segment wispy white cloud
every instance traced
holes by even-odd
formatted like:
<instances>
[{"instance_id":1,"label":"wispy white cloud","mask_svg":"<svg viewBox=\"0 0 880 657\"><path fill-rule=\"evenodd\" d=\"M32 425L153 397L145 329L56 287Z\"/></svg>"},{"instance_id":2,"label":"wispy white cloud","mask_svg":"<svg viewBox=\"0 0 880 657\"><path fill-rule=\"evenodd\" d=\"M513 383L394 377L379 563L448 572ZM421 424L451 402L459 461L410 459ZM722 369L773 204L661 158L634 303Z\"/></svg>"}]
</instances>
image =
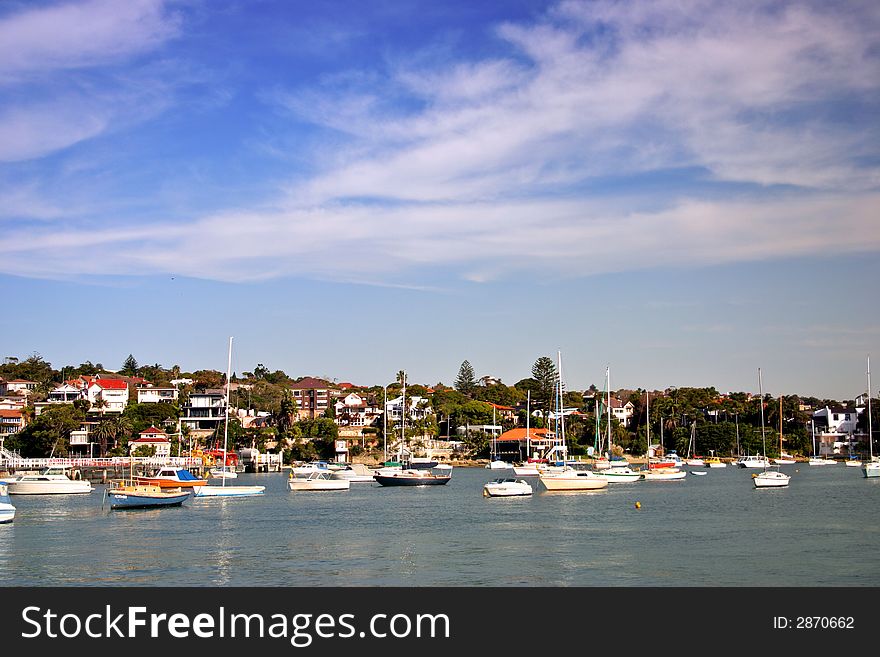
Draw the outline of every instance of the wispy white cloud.
<instances>
[{"instance_id":1,"label":"wispy white cloud","mask_svg":"<svg viewBox=\"0 0 880 657\"><path fill-rule=\"evenodd\" d=\"M577 276L681 264L695 266L794 256L880 251L877 126L865 108L877 107L880 76L877 48L880 14L871 4L851 4L844 13L804 4L663 1L655 3L563 2L536 22L497 25L498 51L489 58L432 61L424 56L361 63L323 78L313 87L265 91L263 99L334 136L309 152L318 174L292 176L274 200L185 223L172 215L134 229L70 228L45 234L8 232L0 242L0 269L37 276L59 276L73 268L85 273L174 273L224 280L262 280L285 275L419 285L421 273L443 271L475 283L514 275ZM640 177L685 168L703 172L715 189L678 187L643 201ZM144 32L143 45L173 35L176 23L161 12L167 27ZM609 176L623 182L616 188L601 187Z\"/></svg>"}]
</instances>

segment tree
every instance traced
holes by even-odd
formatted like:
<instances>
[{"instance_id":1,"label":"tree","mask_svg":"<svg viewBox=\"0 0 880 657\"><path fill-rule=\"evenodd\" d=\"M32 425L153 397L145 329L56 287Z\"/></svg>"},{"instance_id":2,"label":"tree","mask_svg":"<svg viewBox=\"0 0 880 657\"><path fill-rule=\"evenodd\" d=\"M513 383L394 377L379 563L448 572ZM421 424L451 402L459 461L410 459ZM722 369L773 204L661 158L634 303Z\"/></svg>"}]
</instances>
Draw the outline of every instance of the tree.
<instances>
[{"instance_id":1,"label":"tree","mask_svg":"<svg viewBox=\"0 0 880 657\"><path fill-rule=\"evenodd\" d=\"M537 383L537 388L533 392L533 397L532 402L543 411L546 417L550 410L554 396L555 389L558 379L558 373L555 364L549 357L544 356L537 359L533 365L531 372L533 378Z\"/></svg>"},{"instance_id":2,"label":"tree","mask_svg":"<svg viewBox=\"0 0 880 657\"><path fill-rule=\"evenodd\" d=\"M472 396L476 388L475 372L468 360L464 360L460 367L458 375L454 383L455 389L465 395Z\"/></svg>"},{"instance_id":3,"label":"tree","mask_svg":"<svg viewBox=\"0 0 880 657\"><path fill-rule=\"evenodd\" d=\"M26 458L35 458L66 455L68 450L68 440L71 432L79 429L85 418L84 413L72 405L66 404L46 409L21 431L7 439L7 446L18 451Z\"/></svg>"},{"instance_id":4,"label":"tree","mask_svg":"<svg viewBox=\"0 0 880 657\"><path fill-rule=\"evenodd\" d=\"M127 356L120 371L123 375L132 376L136 375L139 367L138 363L131 353Z\"/></svg>"}]
</instances>

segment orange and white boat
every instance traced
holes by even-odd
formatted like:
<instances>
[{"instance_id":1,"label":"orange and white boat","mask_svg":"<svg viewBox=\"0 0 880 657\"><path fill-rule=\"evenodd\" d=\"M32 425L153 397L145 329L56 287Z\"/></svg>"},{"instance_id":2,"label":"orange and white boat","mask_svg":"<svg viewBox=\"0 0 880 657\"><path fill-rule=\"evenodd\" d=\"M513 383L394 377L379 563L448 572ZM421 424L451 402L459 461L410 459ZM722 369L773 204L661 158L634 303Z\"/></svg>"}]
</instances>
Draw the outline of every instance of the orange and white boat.
<instances>
[{"instance_id":1,"label":"orange and white boat","mask_svg":"<svg viewBox=\"0 0 880 657\"><path fill-rule=\"evenodd\" d=\"M150 476L141 476L135 477L135 481L139 484L149 484L158 486L161 488L192 488L205 485L208 483L206 479L200 479L196 477L188 470L183 468L169 467L162 467L157 472Z\"/></svg>"}]
</instances>

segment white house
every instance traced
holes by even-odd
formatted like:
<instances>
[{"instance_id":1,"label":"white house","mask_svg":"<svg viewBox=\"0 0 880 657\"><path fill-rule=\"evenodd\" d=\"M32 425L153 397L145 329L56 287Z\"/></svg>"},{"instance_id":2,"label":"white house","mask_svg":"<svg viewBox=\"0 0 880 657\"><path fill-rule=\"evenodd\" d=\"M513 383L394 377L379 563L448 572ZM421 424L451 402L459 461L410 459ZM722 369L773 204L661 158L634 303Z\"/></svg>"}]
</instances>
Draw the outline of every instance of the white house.
<instances>
[{"instance_id":1,"label":"white house","mask_svg":"<svg viewBox=\"0 0 880 657\"><path fill-rule=\"evenodd\" d=\"M37 382L20 379L15 379L13 380L0 380L0 394L5 395L22 395L26 396L36 390Z\"/></svg>"},{"instance_id":2,"label":"white house","mask_svg":"<svg viewBox=\"0 0 880 657\"><path fill-rule=\"evenodd\" d=\"M420 396L412 396L406 398L407 408L407 420L418 420L423 419L434 412L428 400ZM384 404L390 420L397 422L401 420L403 408L403 399L401 395L396 398L388 401Z\"/></svg>"},{"instance_id":3,"label":"white house","mask_svg":"<svg viewBox=\"0 0 880 657\"><path fill-rule=\"evenodd\" d=\"M858 417L865 408L859 407L854 408L834 407L827 407L814 411L812 417L817 429L829 434L847 434L851 435L855 432L858 421Z\"/></svg>"},{"instance_id":4,"label":"white house","mask_svg":"<svg viewBox=\"0 0 880 657\"><path fill-rule=\"evenodd\" d=\"M189 402L181 406L181 425L188 427L192 430L207 432L215 430L225 418L226 410L226 396L224 390L214 389L190 394Z\"/></svg>"},{"instance_id":5,"label":"white house","mask_svg":"<svg viewBox=\"0 0 880 657\"><path fill-rule=\"evenodd\" d=\"M142 446L152 446L156 448L155 457L170 457L171 444L166 433L152 426L140 433L138 438L129 442L129 449L131 454L138 448Z\"/></svg>"},{"instance_id":6,"label":"white house","mask_svg":"<svg viewBox=\"0 0 880 657\"><path fill-rule=\"evenodd\" d=\"M87 397L92 406L88 412L93 413L122 413L127 405L129 398L128 384L124 381L119 379L99 379L94 379L87 389Z\"/></svg>"},{"instance_id":7,"label":"white house","mask_svg":"<svg viewBox=\"0 0 880 657\"><path fill-rule=\"evenodd\" d=\"M137 403L173 403L177 401L179 394L177 387L157 387L150 384L137 387Z\"/></svg>"},{"instance_id":8,"label":"white house","mask_svg":"<svg viewBox=\"0 0 880 657\"><path fill-rule=\"evenodd\" d=\"M381 412L378 407L356 393L351 393L346 396L335 403L334 409L335 421L339 426L362 427L372 425L376 419L380 416Z\"/></svg>"},{"instance_id":9,"label":"white house","mask_svg":"<svg viewBox=\"0 0 880 657\"><path fill-rule=\"evenodd\" d=\"M85 398L86 393L84 388L68 382L53 389L48 395L47 400L50 403L71 403L74 401Z\"/></svg>"},{"instance_id":10,"label":"white house","mask_svg":"<svg viewBox=\"0 0 880 657\"><path fill-rule=\"evenodd\" d=\"M619 398L610 398L610 408L612 416L625 426L629 428L634 412L634 406L632 402L628 401L624 403Z\"/></svg>"}]
</instances>

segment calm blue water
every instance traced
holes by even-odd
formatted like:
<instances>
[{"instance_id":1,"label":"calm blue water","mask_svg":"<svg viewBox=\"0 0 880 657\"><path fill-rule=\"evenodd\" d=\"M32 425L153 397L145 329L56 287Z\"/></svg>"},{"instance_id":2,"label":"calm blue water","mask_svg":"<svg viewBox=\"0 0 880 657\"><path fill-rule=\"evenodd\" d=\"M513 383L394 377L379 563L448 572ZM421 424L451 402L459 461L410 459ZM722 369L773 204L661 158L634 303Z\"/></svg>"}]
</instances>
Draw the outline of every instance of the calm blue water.
<instances>
[{"instance_id":1,"label":"calm blue water","mask_svg":"<svg viewBox=\"0 0 880 657\"><path fill-rule=\"evenodd\" d=\"M13 524L0 525L0 586L97 585L144 586L472 586L880 586L880 480L863 478L861 470L840 465L818 468L800 465L783 467L793 478L787 490L754 490L750 470L728 467L676 482L642 482L614 485L596 493L549 493L533 478L534 496L523 498L482 498L482 484L499 474L482 468L458 468L447 486L423 488L384 488L374 484L353 484L348 492L303 493L287 491L285 474L241 475L236 483L267 485L265 496L240 499L190 499L180 508L133 511L101 510L102 486L87 496L12 496L18 512Z\"/></svg>"}]
</instances>

